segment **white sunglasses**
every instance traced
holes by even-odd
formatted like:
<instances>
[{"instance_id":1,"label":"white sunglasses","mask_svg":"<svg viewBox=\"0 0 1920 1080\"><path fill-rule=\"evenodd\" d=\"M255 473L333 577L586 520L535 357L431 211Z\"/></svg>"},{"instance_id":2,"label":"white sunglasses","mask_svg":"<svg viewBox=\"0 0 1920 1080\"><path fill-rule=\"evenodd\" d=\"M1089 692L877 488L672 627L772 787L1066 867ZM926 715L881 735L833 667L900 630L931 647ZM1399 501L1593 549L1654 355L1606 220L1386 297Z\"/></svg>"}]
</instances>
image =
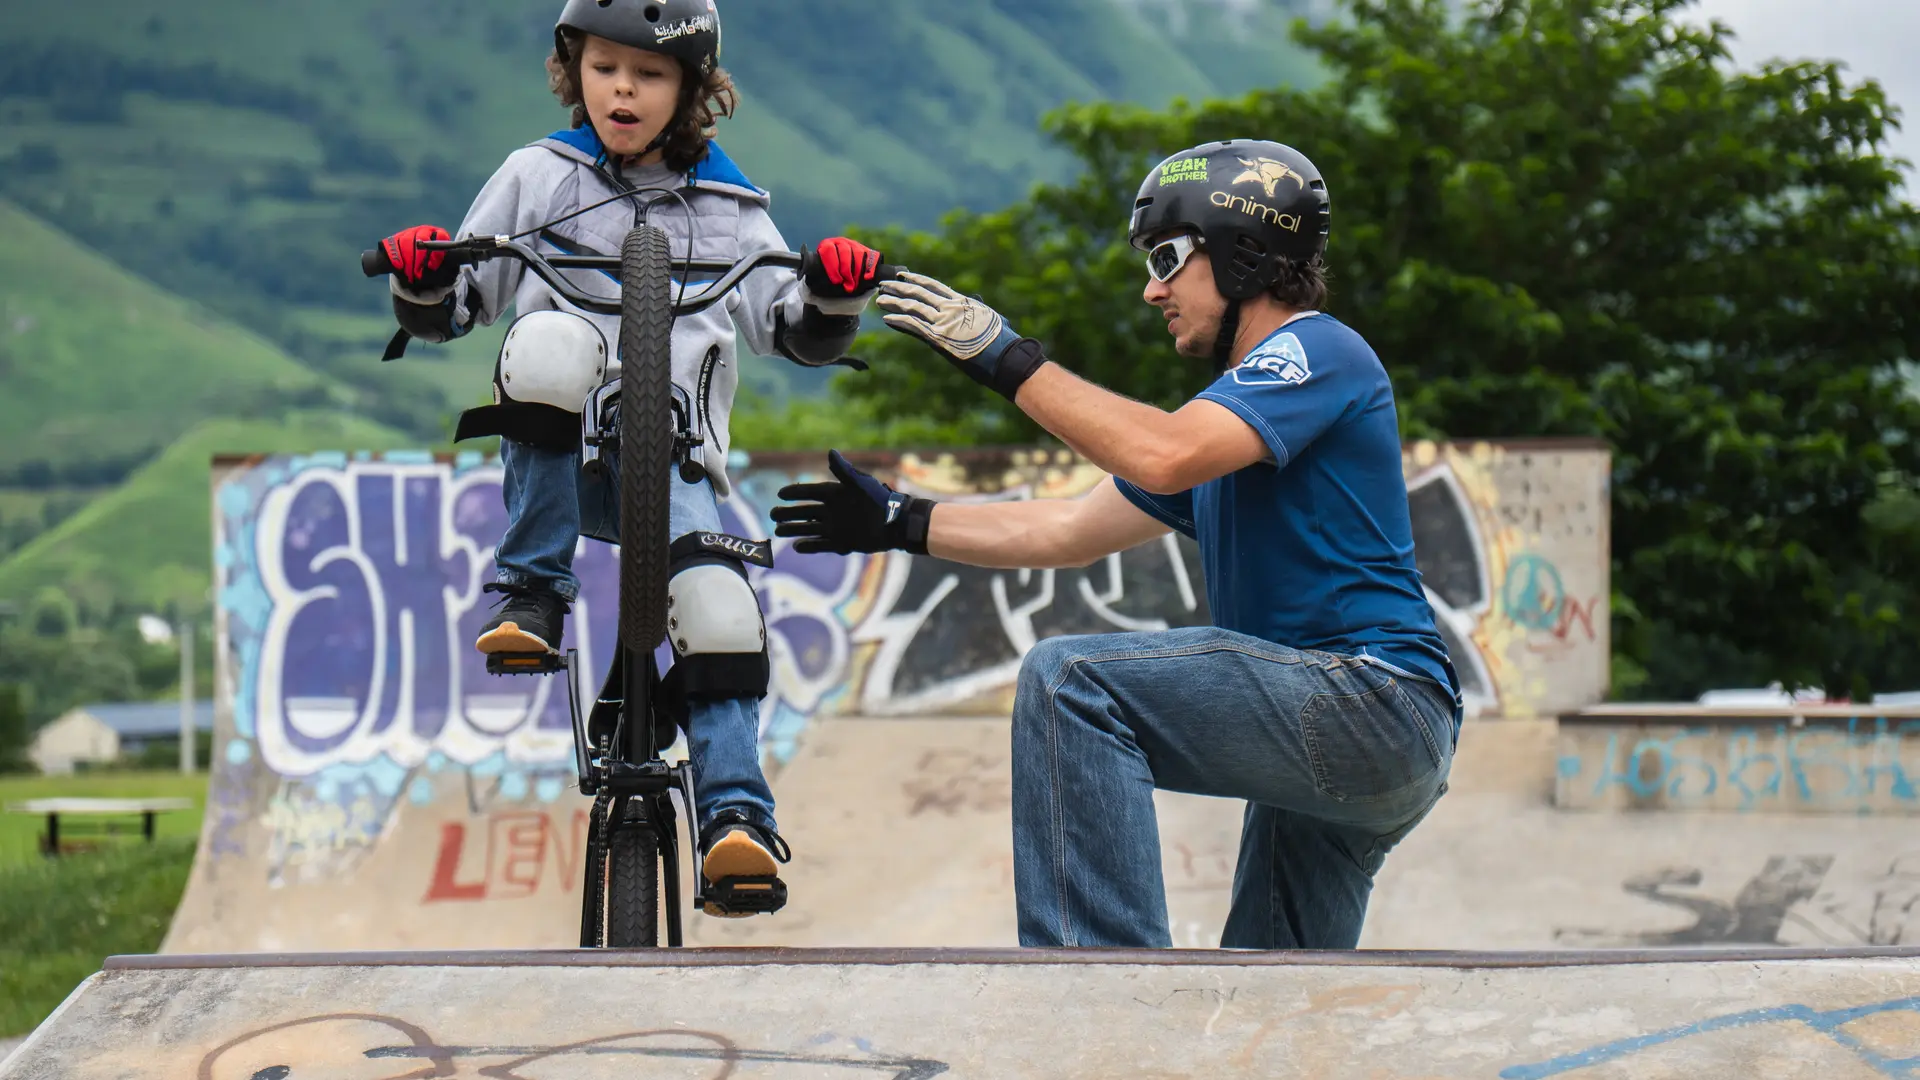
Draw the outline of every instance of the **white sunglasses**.
<instances>
[{"instance_id":1,"label":"white sunglasses","mask_svg":"<svg viewBox=\"0 0 1920 1080\"><path fill-rule=\"evenodd\" d=\"M1150 276L1157 282L1166 283L1178 274L1199 244L1191 235L1181 234L1155 245L1147 254L1146 261Z\"/></svg>"}]
</instances>

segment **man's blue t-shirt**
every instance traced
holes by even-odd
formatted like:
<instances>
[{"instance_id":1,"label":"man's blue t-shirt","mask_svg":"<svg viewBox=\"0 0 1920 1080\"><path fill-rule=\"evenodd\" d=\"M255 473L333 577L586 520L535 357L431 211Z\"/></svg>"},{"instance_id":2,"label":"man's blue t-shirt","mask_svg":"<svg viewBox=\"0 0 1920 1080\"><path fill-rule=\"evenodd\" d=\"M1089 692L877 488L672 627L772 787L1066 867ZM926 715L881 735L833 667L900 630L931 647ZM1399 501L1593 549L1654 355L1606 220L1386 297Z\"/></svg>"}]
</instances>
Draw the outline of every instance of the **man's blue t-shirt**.
<instances>
[{"instance_id":1,"label":"man's blue t-shirt","mask_svg":"<svg viewBox=\"0 0 1920 1080\"><path fill-rule=\"evenodd\" d=\"M1409 673L1433 679L1457 695L1459 689L1416 567L1395 403L1385 367L1360 335L1328 314L1314 313L1288 322L1197 396L1230 409L1259 433L1272 457L1175 495L1154 495L1120 479L1118 489L1142 510L1198 542L1215 625L1293 648L1366 655Z\"/></svg>"}]
</instances>

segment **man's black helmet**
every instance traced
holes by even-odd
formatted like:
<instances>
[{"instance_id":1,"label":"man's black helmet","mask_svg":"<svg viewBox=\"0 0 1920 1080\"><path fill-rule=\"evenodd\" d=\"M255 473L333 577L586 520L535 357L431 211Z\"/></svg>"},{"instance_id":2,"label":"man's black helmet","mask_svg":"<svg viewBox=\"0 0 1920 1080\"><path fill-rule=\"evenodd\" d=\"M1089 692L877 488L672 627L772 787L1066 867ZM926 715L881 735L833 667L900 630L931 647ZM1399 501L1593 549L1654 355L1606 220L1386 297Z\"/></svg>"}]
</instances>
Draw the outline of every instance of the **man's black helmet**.
<instances>
[{"instance_id":1,"label":"man's black helmet","mask_svg":"<svg viewBox=\"0 0 1920 1080\"><path fill-rule=\"evenodd\" d=\"M1230 301L1247 300L1275 282L1281 260L1310 261L1324 252L1330 231L1330 201L1321 173L1306 156L1292 148L1272 141L1236 139L1203 144L1168 157L1150 172L1137 193L1128 238L1134 248L1148 250L1155 235L1176 231L1196 231L1208 252L1219 292Z\"/></svg>"},{"instance_id":2,"label":"man's black helmet","mask_svg":"<svg viewBox=\"0 0 1920 1080\"><path fill-rule=\"evenodd\" d=\"M718 65L721 47L721 24L714 0L568 0L555 28L556 48L563 59L568 58L561 30L569 28L640 49L673 56L690 72L704 79Z\"/></svg>"}]
</instances>

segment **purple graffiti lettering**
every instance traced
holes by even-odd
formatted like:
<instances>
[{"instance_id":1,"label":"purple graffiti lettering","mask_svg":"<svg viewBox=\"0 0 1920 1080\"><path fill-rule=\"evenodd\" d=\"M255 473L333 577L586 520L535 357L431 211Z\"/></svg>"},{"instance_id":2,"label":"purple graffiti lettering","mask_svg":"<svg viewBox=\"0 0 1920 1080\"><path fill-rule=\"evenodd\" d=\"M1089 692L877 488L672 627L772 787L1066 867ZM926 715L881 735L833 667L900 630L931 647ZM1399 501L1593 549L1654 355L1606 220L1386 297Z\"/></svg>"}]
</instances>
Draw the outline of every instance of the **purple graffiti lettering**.
<instances>
[{"instance_id":1,"label":"purple graffiti lettering","mask_svg":"<svg viewBox=\"0 0 1920 1080\"><path fill-rule=\"evenodd\" d=\"M357 559L349 507L333 483L311 482L298 489L286 512L279 563L288 588L308 597L287 626L280 661L279 700L272 703L284 718L287 743L303 754L324 754L350 739L373 688L379 650L374 613L378 597Z\"/></svg>"}]
</instances>

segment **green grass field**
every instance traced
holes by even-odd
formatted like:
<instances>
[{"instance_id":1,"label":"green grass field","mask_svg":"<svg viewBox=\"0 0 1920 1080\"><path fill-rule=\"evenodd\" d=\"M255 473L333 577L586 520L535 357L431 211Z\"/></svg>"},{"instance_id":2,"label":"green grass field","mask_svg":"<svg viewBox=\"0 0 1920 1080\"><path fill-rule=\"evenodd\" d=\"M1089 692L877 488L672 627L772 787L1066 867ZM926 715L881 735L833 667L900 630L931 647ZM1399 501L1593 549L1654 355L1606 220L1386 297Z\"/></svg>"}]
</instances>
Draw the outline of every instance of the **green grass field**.
<instances>
[{"instance_id":1,"label":"green grass field","mask_svg":"<svg viewBox=\"0 0 1920 1080\"><path fill-rule=\"evenodd\" d=\"M207 789L206 773L142 772L89 773L63 777L0 777L0 806L44 797L183 797L193 800L193 809L159 815L153 845L141 839L138 818L125 819L123 834L99 837L100 849L49 860L38 852L44 817L0 812L0 1039L25 1034L40 1022L109 955L154 952L163 940L189 875Z\"/></svg>"},{"instance_id":2,"label":"green grass field","mask_svg":"<svg viewBox=\"0 0 1920 1080\"><path fill-rule=\"evenodd\" d=\"M107 955L155 952L162 942L189 875L194 847L193 840L170 836L151 845L139 843L85 856L0 864L0 1039L26 1034L46 1018L84 979L98 971Z\"/></svg>"},{"instance_id":3,"label":"green grass field","mask_svg":"<svg viewBox=\"0 0 1920 1080\"><path fill-rule=\"evenodd\" d=\"M193 841L199 833L208 783L206 771L185 775L172 771L147 770L79 773L67 776L0 776L0 810L25 800L60 797L110 798L179 797L193 799L193 810L163 813L156 818L156 835L161 839ZM43 816L0 811L0 870L22 863L36 864L44 860L39 851L40 838L46 829ZM117 826L133 830L132 835L103 837L103 842L139 841L138 818L114 819Z\"/></svg>"}]
</instances>

